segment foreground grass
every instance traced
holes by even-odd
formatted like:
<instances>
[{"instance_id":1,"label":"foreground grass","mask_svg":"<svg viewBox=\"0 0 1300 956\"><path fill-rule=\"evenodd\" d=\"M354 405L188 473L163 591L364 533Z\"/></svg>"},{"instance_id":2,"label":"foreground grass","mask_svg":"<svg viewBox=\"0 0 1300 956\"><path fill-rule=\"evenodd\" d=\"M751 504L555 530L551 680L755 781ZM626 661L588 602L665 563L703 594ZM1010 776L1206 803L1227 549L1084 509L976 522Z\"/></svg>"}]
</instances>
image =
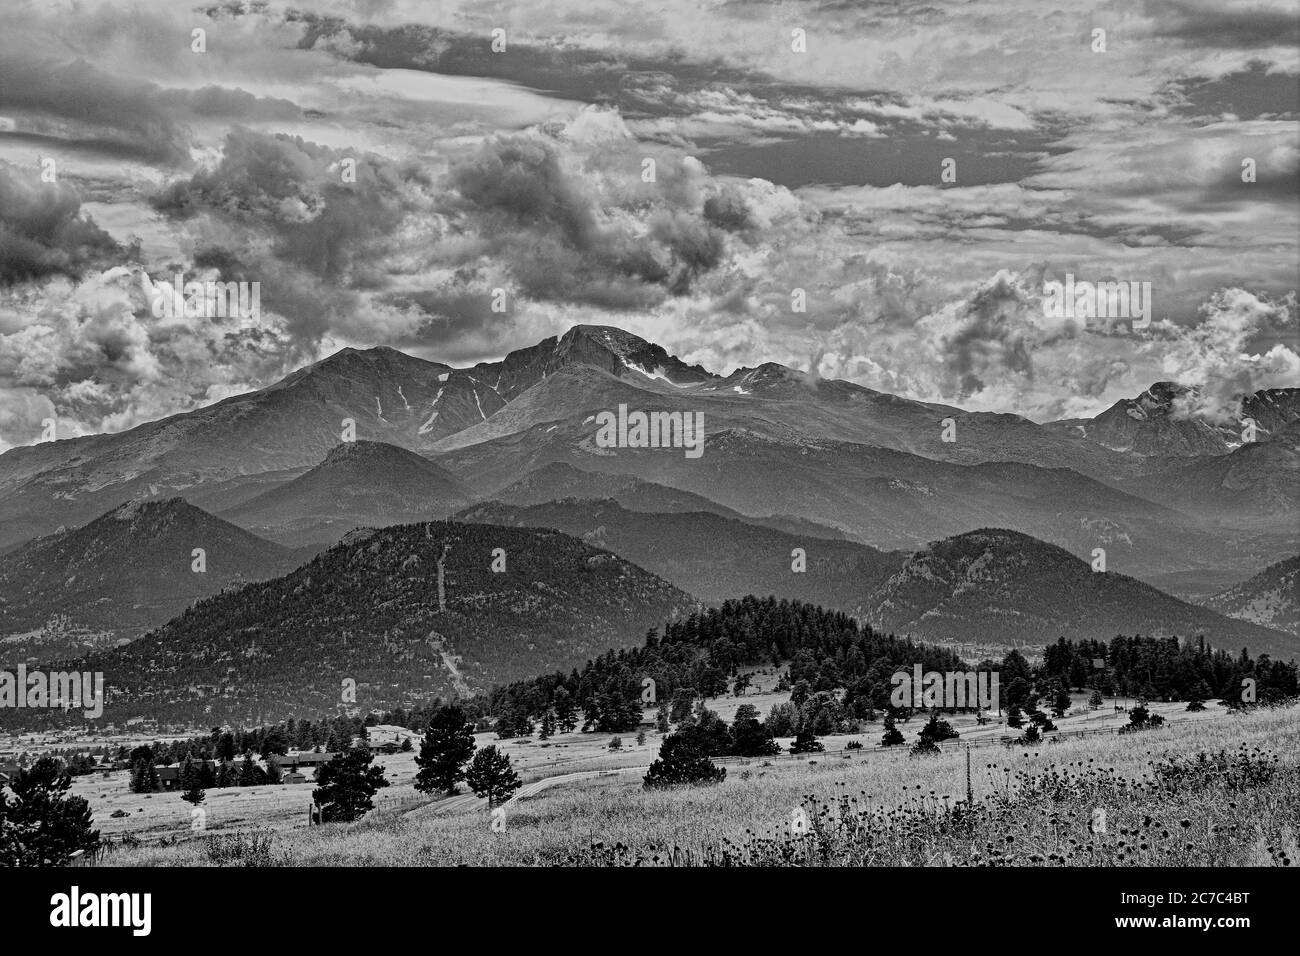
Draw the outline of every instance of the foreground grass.
<instances>
[{"instance_id":1,"label":"foreground grass","mask_svg":"<svg viewBox=\"0 0 1300 956\"><path fill-rule=\"evenodd\" d=\"M966 804L966 757L958 745L931 759L890 752L733 766L721 786L647 792L635 773L560 786L509 806L504 832L493 832L487 811L415 818L379 812L356 824L306 828L257 838L245 835L112 851L108 865L272 865L299 866L408 865L1246 865L1290 865L1300 858L1300 708L1266 711L1121 737L1107 736L1064 741L1030 750L977 749L972 756L973 806Z\"/></svg>"}]
</instances>

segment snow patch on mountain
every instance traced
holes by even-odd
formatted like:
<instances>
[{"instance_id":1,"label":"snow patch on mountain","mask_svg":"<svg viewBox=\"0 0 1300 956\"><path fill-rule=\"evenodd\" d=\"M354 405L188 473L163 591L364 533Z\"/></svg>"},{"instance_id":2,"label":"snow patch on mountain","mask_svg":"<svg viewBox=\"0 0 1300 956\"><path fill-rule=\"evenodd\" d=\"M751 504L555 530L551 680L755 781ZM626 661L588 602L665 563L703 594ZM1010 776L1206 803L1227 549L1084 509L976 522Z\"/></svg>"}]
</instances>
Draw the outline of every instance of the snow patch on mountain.
<instances>
[{"instance_id":1,"label":"snow patch on mountain","mask_svg":"<svg viewBox=\"0 0 1300 956\"><path fill-rule=\"evenodd\" d=\"M651 370L642 367L625 359L621 359L623 365L630 370L637 372L653 380L657 380L662 381L677 388L685 388L690 386L687 384L680 384L674 381L667 375L663 366L658 366Z\"/></svg>"},{"instance_id":2,"label":"snow patch on mountain","mask_svg":"<svg viewBox=\"0 0 1300 956\"><path fill-rule=\"evenodd\" d=\"M418 428L418 434L422 435L428 433L432 428L439 414L436 407L446 388L440 388L436 394L431 404L431 416ZM445 380L446 376L440 376L440 380Z\"/></svg>"}]
</instances>

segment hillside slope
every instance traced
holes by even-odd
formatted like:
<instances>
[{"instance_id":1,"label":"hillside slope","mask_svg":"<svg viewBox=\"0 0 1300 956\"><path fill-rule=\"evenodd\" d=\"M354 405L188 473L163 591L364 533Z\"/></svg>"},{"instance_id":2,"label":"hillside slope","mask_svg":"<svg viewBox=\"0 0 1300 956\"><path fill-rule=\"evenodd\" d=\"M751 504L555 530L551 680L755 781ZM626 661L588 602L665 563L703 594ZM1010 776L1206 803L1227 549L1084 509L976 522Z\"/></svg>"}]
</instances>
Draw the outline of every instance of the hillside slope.
<instances>
[{"instance_id":1,"label":"hillside slope","mask_svg":"<svg viewBox=\"0 0 1300 956\"><path fill-rule=\"evenodd\" d=\"M444 517L469 503L475 496L468 486L439 466L408 450L382 442L360 441L337 444L320 464L301 475L221 514L222 518L286 545L339 540L347 531L364 526L378 527Z\"/></svg>"},{"instance_id":2,"label":"hillside slope","mask_svg":"<svg viewBox=\"0 0 1300 956\"><path fill-rule=\"evenodd\" d=\"M1246 581L1232 587L1205 601L1205 606L1227 616L1286 631L1300 637L1300 554L1272 565Z\"/></svg>"},{"instance_id":3,"label":"hillside slope","mask_svg":"<svg viewBox=\"0 0 1300 956\"><path fill-rule=\"evenodd\" d=\"M1053 643L1057 638L1109 640L1117 635L1176 636L1189 640L1204 636L1208 644L1234 653L1247 646L1252 656L1265 652L1283 658L1300 657L1300 641L1283 632L1228 618L1208 609L1185 603L1121 573L1094 573L1090 565L1062 549L1017 532L1000 529L982 529L936 542L911 556L902 568L863 602L862 615L871 625L924 639L1037 644Z\"/></svg>"},{"instance_id":4,"label":"hillside slope","mask_svg":"<svg viewBox=\"0 0 1300 956\"><path fill-rule=\"evenodd\" d=\"M196 600L235 585L282 575L306 559L303 555L260 538L176 498L122 505L82 527L40 538L0 558L0 631L5 663L70 656L96 646L131 640L170 619ZM194 549L204 549L205 572L193 571Z\"/></svg>"},{"instance_id":5,"label":"hillside slope","mask_svg":"<svg viewBox=\"0 0 1300 956\"><path fill-rule=\"evenodd\" d=\"M348 709L390 708L433 695L467 694L512 679L574 666L607 649L632 646L651 628L696 605L691 597L648 572L558 532L443 522L358 531L289 575L204 601L136 643L85 658L79 668L104 671L109 689L108 720L140 715L207 726L220 722L249 723ZM505 572L490 570L497 548L505 552ZM345 681L355 681L355 702L341 696ZM440 603L439 563L443 571Z\"/></svg>"},{"instance_id":6,"label":"hillside slope","mask_svg":"<svg viewBox=\"0 0 1300 956\"><path fill-rule=\"evenodd\" d=\"M627 510L612 500L567 500L523 507L494 502L474 506L457 515L461 520L511 526L555 528L596 547L605 548L658 575L707 602L716 603L753 593L801 600L839 610L849 610L902 565L906 554L885 552L853 542L795 535L706 512L646 513ZM804 550L807 570L794 572L792 553L797 547Z\"/></svg>"}]
</instances>

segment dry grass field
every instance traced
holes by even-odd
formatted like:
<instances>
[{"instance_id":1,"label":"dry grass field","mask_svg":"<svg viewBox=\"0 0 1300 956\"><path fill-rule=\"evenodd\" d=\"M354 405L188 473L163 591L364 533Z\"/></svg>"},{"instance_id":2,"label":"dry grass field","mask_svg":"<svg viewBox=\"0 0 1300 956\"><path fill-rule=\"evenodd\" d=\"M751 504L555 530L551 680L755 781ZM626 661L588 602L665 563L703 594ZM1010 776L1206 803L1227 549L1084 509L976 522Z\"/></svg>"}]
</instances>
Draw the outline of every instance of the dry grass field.
<instances>
[{"instance_id":1,"label":"dry grass field","mask_svg":"<svg viewBox=\"0 0 1300 956\"><path fill-rule=\"evenodd\" d=\"M291 814L287 798L261 793L224 805L219 791L209 791L209 834L242 829L243 837L194 838L114 848L103 860L108 865L481 865L716 863L963 865L1107 864L1266 865L1297 859L1300 828L1300 708L1232 715L1213 705L1202 714L1185 714L1180 703L1152 707L1178 723L1134 735L1103 734L1062 740L1030 749L983 746L971 748L973 811L960 808L966 790L966 742L1006 732L999 728L969 728L938 757L914 758L902 750L840 753L842 738L825 738L828 752L805 757L727 762L727 779L717 786L645 792L638 771L568 778L562 774L645 765L655 755L658 737L619 755L601 751L608 738L591 735L543 750L537 742L506 745L526 781L559 775L554 784L508 804L505 830L494 833L486 806L472 797L427 802L426 808L383 807L356 824L302 827L310 785L289 788L300 806ZM385 799L410 790L412 756L382 757L397 785L382 792ZM176 803L179 822L188 821L188 806L170 794L154 796L149 804ZM1075 730L1075 717L1058 721L1062 731ZM263 836L250 840L250 823Z\"/></svg>"}]
</instances>

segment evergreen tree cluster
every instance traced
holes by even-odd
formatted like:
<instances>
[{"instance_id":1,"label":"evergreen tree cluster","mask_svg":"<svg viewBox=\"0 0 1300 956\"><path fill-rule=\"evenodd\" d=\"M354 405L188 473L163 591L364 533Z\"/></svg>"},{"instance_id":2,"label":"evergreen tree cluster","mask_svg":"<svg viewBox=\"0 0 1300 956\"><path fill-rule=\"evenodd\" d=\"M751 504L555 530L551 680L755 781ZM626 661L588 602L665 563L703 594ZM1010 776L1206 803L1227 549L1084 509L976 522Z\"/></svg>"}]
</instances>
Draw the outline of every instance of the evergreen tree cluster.
<instances>
[{"instance_id":1,"label":"evergreen tree cluster","mask_svg":"<svg viewBox=\"0 0 1300 956\"><path fill-rule=\"evenodd\" d=\"M926 670L960 670L962 660L949 651L878 633L845 614L797 601L749 596L691 614L647 633L643 647L608 652L567 674L556 673L495 688L487 697L482 709L516 726L521 717L539 718L554 708L560 691L584 712L586 729L609 733L630 732L641 718L643 679L653 679L658 702L669 702L671 722L680 723L695 698L719 698L742 667L789 665L789 680L805 683L810 694L825 693L820 703L827 704L836 688L847 688L843 698L835 703L850 717L864 717L889 704L892 674L920 662ZM818 732L827 733L837 730L823 722Z\"/></svg>"},{"instance_id":2,"label":"evergreen tree cluster","mask_svg":"<svg viewBox=\"0 0 1300 956\"><path fill-rule=\"evenodd\" d=\"M1041 686L1054 681L1078 690L1094 688L1107 696L1140 697L1149 700L1196 700L1221 699L1232 705L1240 703L1243 678L1255 679L1257 702L1267 704L1294 698L1300 691L1296 662L1273 661L1266 653L1252 660L1245 649L1235 656L1224 650L1210 649L1203 639L1184 644L1175 637L1116 636L1108 643L1101 641L1070 642L1062 638L1045 649L1042 664L1035 675ZM1008 684L1003 674L1003 688Z\"/></svg>"}]
</instances>

